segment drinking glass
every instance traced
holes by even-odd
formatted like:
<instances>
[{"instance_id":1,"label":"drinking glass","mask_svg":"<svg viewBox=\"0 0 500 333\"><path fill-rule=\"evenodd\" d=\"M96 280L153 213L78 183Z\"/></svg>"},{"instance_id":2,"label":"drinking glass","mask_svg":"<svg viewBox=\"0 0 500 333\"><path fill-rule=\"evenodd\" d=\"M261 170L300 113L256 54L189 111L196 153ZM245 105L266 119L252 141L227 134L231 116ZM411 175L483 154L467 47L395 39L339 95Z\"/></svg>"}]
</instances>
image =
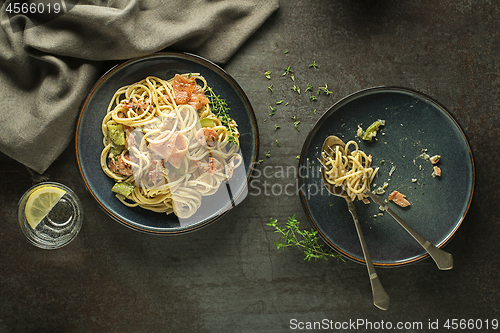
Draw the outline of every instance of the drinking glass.
<instances>
[{"instance_id":1,"label":"drinking glass","mask_svg":"<svg viewBox=\"0 0 500 333\"><path fill-rule=\"evenodd\" d=\"M76 237L81 228L83 217L80 200L74 192L69 188L62 184L54 182L42 182L32 187L24 193L19 203L18 212L18 220L21 230L27 239L35 246L45 249L57 249L66 245Z\"/></svg>"}]
</instances>

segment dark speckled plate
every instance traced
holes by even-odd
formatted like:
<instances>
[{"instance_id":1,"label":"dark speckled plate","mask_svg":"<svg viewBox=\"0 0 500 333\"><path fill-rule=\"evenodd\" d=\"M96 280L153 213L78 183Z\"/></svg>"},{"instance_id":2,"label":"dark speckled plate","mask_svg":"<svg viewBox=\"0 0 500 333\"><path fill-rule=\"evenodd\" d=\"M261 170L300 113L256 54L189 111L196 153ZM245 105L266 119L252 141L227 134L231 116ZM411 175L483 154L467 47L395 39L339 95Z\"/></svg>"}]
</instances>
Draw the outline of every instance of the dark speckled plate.
<instances>
[{"instance_id":1,"label":"dark speckled plate","mask_svg":"<svg viewBox=\"0 0 500 333\"><path fill-rule=\"evenodd\" d=\"M381 87L364 90L348 96L331 107L317 122L304 143L299 164L301 172L298 180L302 190L300 194L303 205L314 226L328 245L346 257L363 264L364 259L354 224L344 199L329 194L322 184L318 159L324 140L330 135L336 135L345 141L356 140L361 150L375 157L372 166L380 168L374 183L377 187L388 181L389 186L381 197L385 200L393 189L403 193L411 203L410 207L402 208L390 202L390 207L409 224L437 247L441 247L447 243L459 227L465 216L472 198L474 185L474 164L469 144L462 130L446 109L434 100L418 92L402 88ZM365 238L374 264L381 266L394 266L412 263L428 256L416 241L387 213L380 216L378 206L373 202L368 205L358 201L355 204ZM378 133L376 141L368 142L355 138L358 124L365 128L378 119L383 119L387 122ZM433 166L429 161L419 157L425 148L430 156L438 154L443 158L438 164L442 171L442 177L432 178ZM388 176L393 166L397 167L392 176Z\"/></svg>"},{"instance_id":2,"label":"dark speckled plate","mask_svg":"<svg viewBox=\"0 0 500 333\"><path fill-rule=\"evenodd\" d=\"M87 98L80 114L76 134L76 150L78 163L82 177L88 189L103 209L117 221L133 229L145 232L159 234L176 234L196 230L214 221L244 199L247 193L247 185L258 151L258 127L253 110L247 97L237 82L218 66L198 56L182 53L160 53L130 60L112 69L99 80ZM226 186L222 186L213 196L203 197L202 205L194 215L187 220L180 220L173 214L168 215L145 210L138 207L130 208L123 205L110 190L114 183L100 168L100 155L103 147L101 125L108 105L115 91L122 86L139 81L150 75L169 80L177 73L188 73L191 72L200 73L217 94L224 98L231 110L229 115L237 122L240 133L240 146L245 168L238 168Z\"/></svg>"}]
</instances>

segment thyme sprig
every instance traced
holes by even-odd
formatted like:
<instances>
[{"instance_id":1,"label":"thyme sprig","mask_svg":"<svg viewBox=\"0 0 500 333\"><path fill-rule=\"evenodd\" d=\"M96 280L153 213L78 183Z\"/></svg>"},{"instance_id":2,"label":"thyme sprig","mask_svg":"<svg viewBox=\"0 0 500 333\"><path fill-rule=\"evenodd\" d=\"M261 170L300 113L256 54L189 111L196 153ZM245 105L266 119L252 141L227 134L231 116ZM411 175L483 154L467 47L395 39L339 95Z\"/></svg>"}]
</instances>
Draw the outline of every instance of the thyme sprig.
<instances>
[{"instance_id":1,"label":"thyme sprig","mask_svg":"<svg viewBox=\"0 0 500 333\"><path fill-rule=\"evenodd\" d=\"M341 256L330 249L324 249L322 245L319 242L318 232L312 229L310 230L300 230L300 221L297 221L295 215L289 217L285 227L280 227L278 224L278 220L271 217L268 226L275 228L275 233L280 234L280 238L273 244L279 249L283 249L287 247L294 247L296 246L303 249L305 257L304 260L319 259L319 258L327 260L330 258L334 258L343 260Z\"/></svg>"},{"instance_id":2,"label":"thyme sprig","mask_svg":"<svg viewBox=\"0 0 500 333\"><path fill-rule=\"evenodd\" d=\"M220 95L216 95L211 87L207 87L207 91L209 92L208 99L209 97L211 107L211 111L221 120L222 125L226 127L229 131L231 133L228 138L228 141L234 144L239 144L235 137L236 129L229 125L234 121L229 115L230 108L228 106L225 99L220 98Z\"/></svg>"}]
</instances>

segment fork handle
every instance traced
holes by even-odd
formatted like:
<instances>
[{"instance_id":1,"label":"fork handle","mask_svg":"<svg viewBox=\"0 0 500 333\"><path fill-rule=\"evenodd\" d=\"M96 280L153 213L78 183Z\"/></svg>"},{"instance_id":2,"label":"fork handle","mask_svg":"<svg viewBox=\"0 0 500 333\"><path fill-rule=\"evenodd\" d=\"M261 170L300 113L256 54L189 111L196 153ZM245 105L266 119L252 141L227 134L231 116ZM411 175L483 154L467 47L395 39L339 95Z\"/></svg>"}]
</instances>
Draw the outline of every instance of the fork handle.
<instances>
[{"instance_id":1,"label":"fork handle","mask_svg":"<svg viewBox=\"0 0 500 333\"><path fill-rule=\"evenodd\" d=\"M449 253L442 250L438 248L422 236L414 229L394 212L379 198L373 193L368 191L367 193L373 201L383 207L406 231L425 249L435 262L440 270L448 270L453 268L453 256Z\"/></svg>"},{"instance_id":2,"label":"fork handle","mask_svg":"<svg viewBox=\"0 0 500 333\"><path fill-rule=\"evenodd\" d=\"M363 235L354 204L350 199L346 198L347 203L349 211L353 218L356 228L361 245L367 268L370 279L373 297L373 302L376 307L383 310L387 310L389 305L390 299L388 295L385 291L377 274L369 253L365 239Z\"/></svg>"}]
</instances>

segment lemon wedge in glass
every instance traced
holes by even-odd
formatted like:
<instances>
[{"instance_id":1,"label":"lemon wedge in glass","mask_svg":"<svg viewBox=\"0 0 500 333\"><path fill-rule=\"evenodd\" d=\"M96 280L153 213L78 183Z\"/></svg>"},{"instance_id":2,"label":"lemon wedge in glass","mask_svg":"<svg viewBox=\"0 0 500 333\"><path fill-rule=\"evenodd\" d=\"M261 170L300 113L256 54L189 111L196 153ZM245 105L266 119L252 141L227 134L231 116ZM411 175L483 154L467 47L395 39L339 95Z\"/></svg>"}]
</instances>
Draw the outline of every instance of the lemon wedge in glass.
<instances>
[{"instance_id":1,"label":"lemon wedge in glass","mask_svg":"<svg viewBox=\"0 0 500 333\"><path fill-rule=\"evenodd\" d=\"M26 217L28 222L33 229L35 228L57 203L66 192L62 189L57 187L48 185L49 186L44 186L37 189L30 195L26 204L25 211Z\"/></svg>"}]
</instances>

